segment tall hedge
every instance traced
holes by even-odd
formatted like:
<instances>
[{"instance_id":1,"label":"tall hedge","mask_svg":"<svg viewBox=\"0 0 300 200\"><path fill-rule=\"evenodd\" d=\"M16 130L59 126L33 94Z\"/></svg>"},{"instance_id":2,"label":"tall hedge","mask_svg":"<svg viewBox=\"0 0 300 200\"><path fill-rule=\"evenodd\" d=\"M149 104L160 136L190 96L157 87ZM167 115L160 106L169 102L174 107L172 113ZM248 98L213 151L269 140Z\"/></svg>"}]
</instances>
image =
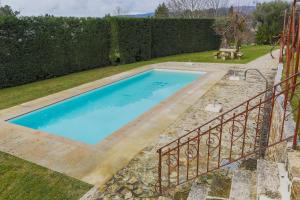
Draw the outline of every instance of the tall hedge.
<instances>
[{"instance_id":1,"label":"tall hedge","mask_svg":"<svg viewBox=\"0 0 300 200\"><path fill-rule=\"evenodd\" d=\"M215 32L212 27L215 20L209 19L153 19L152 22L152 57L158 57L171 55L183 53L187 53L204 51L216 49L220 46L220 38Z\"/></svg>"},{"instance_id":2,"label":"tall hedge","mask_svg":"<svg viewBox=\"0 0 300 200\"><path fill-rule=\"evenodd\" d=\"M110 34L110 25L105 21L99 19L73 18L39 17L28 17L24 18L8 17L0 17L0 88L8 87L67 74L74 72L109 65Z\"/></svg>"},{"instance_id":3,"label":"tall hedge","mask_svg":"<svg viewBox=\"0 0 300 200\"><path fill-rule=\"evenodd\" d=\"M111 61L114 63L119 63L124 64L152 58L177 54L184 53L197 52L216 49L220 46L220 38L213 29L214 19L153 19L119 18L112 18L111 21L112 38L111 51Z\"/></svg>"},{"instance_id":4,"label":"tall hedge","mask_svg":"<svg viewBox=\"0 0 300 200\"><path fill-rule=\"evenodd\" d=\"M157 57L177 54L210 50L219 48L220 39L212 28L214 21L209 19L149 19L111 18L107 19L87 18L27 17L23 18L9 17L0 17L0 88L8 87L59 76L75 72L93 68L107 66L111 64L125 64Z\"/></svg>"},{"instance_id":5,"label":"tall hedge","mask_svg":"<svg viewBox=\"0 0 300 200\"><path fill-rule=\"evenodd\" d=\"M149 19L137 18L110 18L112 34L111 53L111 59L112 63L121 64L130 63L143 60L147 60L151 58L151 23Z\"/></svg>"}]
</instances>

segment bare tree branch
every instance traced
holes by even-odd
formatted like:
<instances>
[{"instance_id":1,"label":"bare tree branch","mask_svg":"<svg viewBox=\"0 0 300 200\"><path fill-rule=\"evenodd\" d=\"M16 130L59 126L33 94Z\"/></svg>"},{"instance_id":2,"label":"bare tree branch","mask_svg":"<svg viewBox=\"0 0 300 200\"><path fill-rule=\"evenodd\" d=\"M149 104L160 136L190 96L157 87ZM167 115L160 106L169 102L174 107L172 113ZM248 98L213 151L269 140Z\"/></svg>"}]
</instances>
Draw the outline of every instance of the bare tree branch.
<instances>
[{"instance_id":1,"label":"bare tree branch","mask_svg":"<svg viewBox=\"0 0 300 200\"><path fill-rule=\"evenodd\" d=\"M169 0L167 4L168 7L170 11L173 15L179 16L187 18L195 18L199 17L199 13L198 11L204 8L205 8L205 1L207 0Z\"/></svg>"},{"instance_id":2,"label":"bare tree branch","mask_svg":"<svg viewBox=\"0 0 300 200\"><path fill-rule=\"evenodd\" d=\"M207 0L206 3L206 7L212 9L213 9L214 15L215 17L219 15L218 14L219 9L223 8L228 7L229 1L230 0Z\"/></svg>"},{"instance_id":3,"label":"bare tree branch","mask_svg":"<svg viewBox=\"0 0 300 200\"><path fill-rule=\"evenodd\" d=\"M120 16L125 14L125 11L119 6L117 6L114 11L114 15L116 16Z\"/></svg>"},{"instance_id":4,"label":"bare tree branch","mask_svg":"<svg viewBox=\"0 0 300 200\"><path fill-rule=\"evenodd\" d=\"M227 8L229 3L229 0L168 0L168 1L167 5L170 11L174 16L188 18L197 18L203 16L204 14L213 13L213 15L209 14L214 17L218 16L218 13L221 8Z\"/></svg>"}]
</instances>

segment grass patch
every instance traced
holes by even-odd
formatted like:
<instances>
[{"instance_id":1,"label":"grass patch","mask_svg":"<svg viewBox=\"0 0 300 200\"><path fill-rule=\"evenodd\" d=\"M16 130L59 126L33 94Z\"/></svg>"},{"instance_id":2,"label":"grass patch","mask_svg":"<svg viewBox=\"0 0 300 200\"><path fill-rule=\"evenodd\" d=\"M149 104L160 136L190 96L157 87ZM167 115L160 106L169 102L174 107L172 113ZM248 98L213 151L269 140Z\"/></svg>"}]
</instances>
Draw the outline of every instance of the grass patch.
<instances>
[{"instance_id":1,"label":"grass patch","mask_svg":"<svg viewBox=\"0 0 300 200\"><path fill-rule=\"evenodd\" d=\"M42 97L67 89L86 83L93 81L129 70L146 65L169 61L186 62L204 62L227 63L239 63L243 64L253 60L269 52L272 46L247 46L242 48L242 52L246 55L240 60L229 60L223 61L214 59L213 55L214 51L210 51L198 53L182 54L173 56L158 58L147 61L140 62L131 64L101 68L85 71L47 80L32 83L10 88L0 89L0 109L2 109L17 105L22 103Z\"/></svg>"},{"instance_id":2,"label":"grass patch","mask_svg":"<svg viewBox=\"0 0 300 200\"><path fill-rule=\"evenodd\" d=\"M0 152L0 199L11 200L41 200L39 199L48 200L65 200L78 199L86 193L92 186L86 183L82 182L78 180L64 175L60 173L49 170L45 168L29 162L4 153Z\"/></svg>"}]
</instances>

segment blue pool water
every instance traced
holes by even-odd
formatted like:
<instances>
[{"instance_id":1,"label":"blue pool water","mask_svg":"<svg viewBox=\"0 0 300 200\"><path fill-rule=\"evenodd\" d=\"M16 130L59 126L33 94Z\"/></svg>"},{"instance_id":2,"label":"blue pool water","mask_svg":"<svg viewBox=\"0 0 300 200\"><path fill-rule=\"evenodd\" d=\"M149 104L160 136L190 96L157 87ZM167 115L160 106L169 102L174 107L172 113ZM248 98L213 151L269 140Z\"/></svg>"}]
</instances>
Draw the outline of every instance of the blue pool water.
<instances>
[{"instance_id":1,"label":"blue pool water","mask_svg":"<svg viewBox=\"0 0 300 200\"><path fill-rule=\"evenodd\" d=\"M94 90L55 104L8 121L9 122L34 129L68 138L89 144L95 144L153 107L160 102L200 77L203 73L184 72L180 71L162 70L151 70L134 76Z\"/></svg>"}]
</instances>

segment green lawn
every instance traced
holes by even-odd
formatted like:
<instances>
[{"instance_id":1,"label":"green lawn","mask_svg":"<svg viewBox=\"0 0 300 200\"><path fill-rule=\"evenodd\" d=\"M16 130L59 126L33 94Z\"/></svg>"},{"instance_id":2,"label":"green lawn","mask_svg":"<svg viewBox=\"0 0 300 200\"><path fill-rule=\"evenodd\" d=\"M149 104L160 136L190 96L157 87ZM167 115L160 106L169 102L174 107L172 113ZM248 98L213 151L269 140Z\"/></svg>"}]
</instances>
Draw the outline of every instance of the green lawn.
<instances>
[{"instance_id":1,"label":"green lawn","mask_svg":"<svg viewBox=\"0 0 300 200\"><path fill-rule=\"evenodd\" d=\"M0 152L0 199L7 200L66 200L71 199L77 200L87 192L92 186L88 184L75 179L71 178L59 173L55 172L7 154Z\"/></svg>"},{"instance_id":2,"label":"green lawn","mask_svg":"<svg viewBox=\"0 0 300 200\"><path fill-rule=\"evenodd\" d=\"M213 55L213 51L197 53L183 54L172 56L159 58L141 62L131 64L101 68L86 71L72 74L60 77L37 82L23 85L21 86L4 89L0 89L0 109L7 108L16 105L51 94L89 82L109 76L132 69L146 65L151 64L162 62L172 61L185 62L202 62L235 63L246 63L255 59L258 57L268 53L271 48L270 46L249 46L241 48L243 52L245 56L242 60L229 60L225 61L219 60L214 59Z\"/></svg>"}]
</instances>

